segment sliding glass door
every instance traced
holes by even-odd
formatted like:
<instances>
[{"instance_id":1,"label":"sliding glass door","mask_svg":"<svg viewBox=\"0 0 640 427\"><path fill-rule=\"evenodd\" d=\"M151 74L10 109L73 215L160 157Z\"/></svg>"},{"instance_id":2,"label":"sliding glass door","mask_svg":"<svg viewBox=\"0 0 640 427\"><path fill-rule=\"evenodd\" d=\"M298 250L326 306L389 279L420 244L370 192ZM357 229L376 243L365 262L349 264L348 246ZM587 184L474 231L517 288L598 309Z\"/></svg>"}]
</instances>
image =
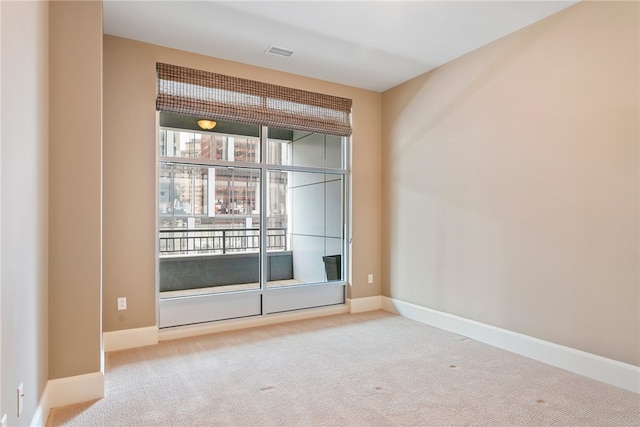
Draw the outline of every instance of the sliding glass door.
<instances>
[{"instance_id":1,"label":"sliding glass door","mask_svg":"<svg viewBox=\"0 0 640 427\"><path fill-rule=\"evenodd\" d=\"M158 152L158 267L160 327L169 327L251 316L257 316L321 306L345 304L345 246L346 222L347 138L327 135L221 121L210 131L198 129L195 118L169 113L160 113Z\"/></svg>"}]
</instances>

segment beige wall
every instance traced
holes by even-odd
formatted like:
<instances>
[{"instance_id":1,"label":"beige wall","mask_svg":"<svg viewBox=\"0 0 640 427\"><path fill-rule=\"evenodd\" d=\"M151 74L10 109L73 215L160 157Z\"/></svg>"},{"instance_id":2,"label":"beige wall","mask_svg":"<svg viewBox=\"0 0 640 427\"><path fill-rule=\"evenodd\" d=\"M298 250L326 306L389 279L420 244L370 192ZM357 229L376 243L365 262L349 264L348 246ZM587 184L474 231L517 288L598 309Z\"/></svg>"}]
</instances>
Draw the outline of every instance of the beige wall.
<instances>
[{"instance_id":1,"label":"beige wall","mask_svg":"<svg viewBox=\"0 0 640 427\"><path fill-rule=\"evenodd\" d=\"M638 2L583 2L384 93L383 114L384 295L635 365L640 365L639 256L639 18Z\"/></svg>"},{"instance_id":2,"label":"beige wall","mask_svg":"<svg viewBox=\"0 0 640 427\"><path fill-rule=\"evenodd\" d=\"M48 4L44 2L15 2L1 1L0 6L1 61L0 74L1 99L0 118L0 143L1 147L0 172L0 205L2 209L1 220L0 275L1 315L0 416L7 413L9 426L29 425L48 378L47 294L47 234L48 72ZM21 382L24 386L25 405L21 418L16 417L16 389Z\"/></svg>"},{"instance_id":3,"label":"beige wall","mask_svg":"<svg viewBox=\"0 0 640 427\"><path fill-rule=\"evenodd\" d=\"M49 228L49 367L51 379L101 371L101 239L102 79L102 2L62 2L56 1L50 3L50 83Z\"/></svg>"},{"instance_id":4,"label":"beige wall","mask_svg":"<svg viewBox=\"0 0 640 427\"><path fill-rule=\"evenodd\" d=\"M353 265L353 278L349 296L356 298L381 294L380 279L372 285L367 284L367 273L373 273L377 279L381 277L381 253L380 128L381 94L316 80L110 36L104 36L104 231L103 319L105 331L110 331L156 325L156 310L155 223L157 214L156 199L156 155L155 62L164 62L318 92L322 92L353 99ZM128 311L116 311L116 298L125 295L128 300Z\"/></svg>"}]
</instances>

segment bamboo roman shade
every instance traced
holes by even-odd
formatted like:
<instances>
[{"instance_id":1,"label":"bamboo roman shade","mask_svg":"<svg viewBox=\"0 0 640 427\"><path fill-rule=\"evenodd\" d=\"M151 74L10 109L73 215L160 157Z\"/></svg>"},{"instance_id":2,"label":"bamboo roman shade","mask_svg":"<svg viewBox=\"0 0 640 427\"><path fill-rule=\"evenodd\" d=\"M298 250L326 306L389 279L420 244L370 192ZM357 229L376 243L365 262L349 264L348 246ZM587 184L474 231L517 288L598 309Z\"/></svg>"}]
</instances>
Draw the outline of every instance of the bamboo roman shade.
<instances>
[{"instance_id":1,"label":"bamboo roman shade","mask_svg":"<svg viewBox=\"0 0 640 427\"><path fill-rule=\"evenodd\" d=\"M296 89L168 64L157 63L157 95L156 106L157 110L194 116L202 118L234 121L274 127L344 136L351 135L350 114L353 100Z\"/></svg>"}]
</instances>

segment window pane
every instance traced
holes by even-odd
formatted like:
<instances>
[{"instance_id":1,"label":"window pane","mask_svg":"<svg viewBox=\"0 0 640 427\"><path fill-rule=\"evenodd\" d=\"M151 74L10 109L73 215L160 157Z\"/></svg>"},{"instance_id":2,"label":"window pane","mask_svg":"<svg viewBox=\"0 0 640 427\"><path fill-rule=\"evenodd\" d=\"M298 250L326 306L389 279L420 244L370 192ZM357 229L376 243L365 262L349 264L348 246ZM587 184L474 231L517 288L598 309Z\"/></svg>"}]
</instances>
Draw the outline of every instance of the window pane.
<instances>
[{"instance_id":1,"label":"window pane","mask_svg":"<svg viewBox=\"0 0 640 427\"><path fill-rule=\"evenodd\" d=\"M343 168L343 148L345 137L296 131L289 131L278 129L270 129L267 148L269 164L282 165L315 167L339 169Z\"/></svg>"},{"instance_id":2,"label":"window pane","mask_svg":"<svg viewBox=\"0 0 640 427\"><path fill-rule=\"evenodd\" d=\"M214 166L208 167L160 162L159 227L160 283L161 297L185 296L185 291L195 294L212 293L260 288L259 268L260 232L260 170Z\"/></svg>"},{"instance_id":3,"label":"window pane","mask_svg":"<svg viewBox=\"0 0 640 427\"><path fill-rule=\"evenodd\" d=\"M343 230L343 175L323 173L269 171L269 197L268 222L270 227L278 226L287 231L287 247L292 255L293 282L298 283L315 283L342 279L342 267L341 262L344 243Z\"/></svg>"},{"instance_id":4,"label":"window pane","mask_svg":"<svg viewBox=\"0 0 640 427\"><path fill-rule=\"evenodd\" d=\"M199 132L161 128L159 138L159 156L168 157L211 160L236 161L240 162L253 163L260 161L259 150L260 145L258 137L222 134L211 132Z\"/></svg>"}]
</instances>

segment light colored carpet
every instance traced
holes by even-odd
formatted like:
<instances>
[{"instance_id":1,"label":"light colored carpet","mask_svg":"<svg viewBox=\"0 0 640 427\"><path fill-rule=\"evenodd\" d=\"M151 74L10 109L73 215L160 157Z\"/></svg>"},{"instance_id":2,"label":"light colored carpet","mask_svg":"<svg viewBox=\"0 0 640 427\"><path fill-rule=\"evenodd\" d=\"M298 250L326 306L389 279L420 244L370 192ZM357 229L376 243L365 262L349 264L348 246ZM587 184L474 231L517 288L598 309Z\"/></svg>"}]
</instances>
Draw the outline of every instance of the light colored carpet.
<instances>
[{"instance_id":1,"label":"light colored carpet","mask_svg":"<svg viewBox=\"0 0 640 427\"><path fill-rule=\"evenodd\" d=\"M165 342L155 346L109 353L106 357L106 397L102 400L54 409L49 414L48 426L344 426L640 426L640 395L592 380L447 332L393 314L377 311L358 314L346 314Z\"/></svg>"}]
</instances>

